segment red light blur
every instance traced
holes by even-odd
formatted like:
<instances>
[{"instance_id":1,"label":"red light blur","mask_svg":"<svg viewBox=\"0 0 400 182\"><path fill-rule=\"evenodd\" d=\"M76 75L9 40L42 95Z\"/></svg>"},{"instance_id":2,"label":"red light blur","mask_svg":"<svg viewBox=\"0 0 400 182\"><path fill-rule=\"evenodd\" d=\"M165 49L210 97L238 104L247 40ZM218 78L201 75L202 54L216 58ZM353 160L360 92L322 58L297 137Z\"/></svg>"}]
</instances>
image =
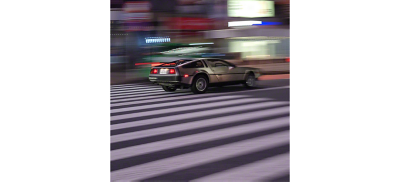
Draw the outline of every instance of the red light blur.
<instances>
[{"instance_id":1,"label":"red light blur","mask_svg":"<svg viewBox=\"0 0 400 182\"><path fill-rule=\"evenodd\" d=\"M151 62L149 63L135 63L135 65L158 65L162 63L157 62Z\"/></svg>"},{"instance_id":2,"label":"red light blur","mask_svg":"<svg viewBox=\"0 0 400 182\"><path fill-rule=\"evenodd\" d=\"M150 73L153 74L157 74L158 70L156 69L152 69Z\"/></svg>"},{"instance_id":3,"label":"red light blur","mask_svg":"<svg viewBox=\"0 0 400 182\"><path fill-rule=\"evenodd\" d=\"M190 76L187 74L184 75L185 79L186 78Z\"/></svg>"},{"instance_id":4,"label":"red light blur","mask_svg":"<svg viewBox=\"0 0 400 182\"><path fill-rule=\"evenodd\" d=\"M175 74L175 69L170 69L169 72L171 74Z\"/></svg>"}]
</instances>

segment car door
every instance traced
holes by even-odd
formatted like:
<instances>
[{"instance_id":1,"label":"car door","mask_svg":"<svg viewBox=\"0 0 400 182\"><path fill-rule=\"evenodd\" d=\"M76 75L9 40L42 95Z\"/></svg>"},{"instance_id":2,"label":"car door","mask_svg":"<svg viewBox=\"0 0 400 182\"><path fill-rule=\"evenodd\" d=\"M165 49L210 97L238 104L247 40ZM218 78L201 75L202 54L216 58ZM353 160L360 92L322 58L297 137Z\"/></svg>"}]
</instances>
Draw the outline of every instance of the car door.
<instances>
[{"instance_id":1,"label":"car door","mask_svg":"<svg viewBox=\"0 0 400 182\"><path fill-rule=\"evenodd\" d=\"M223 82L227 81L223 79L224 77L228 72L229 71L228 66L221 62L217 60L213 59L209 59L208 58L207 63L215 76L216 76L219 82Z\"/></svg>"},{"instance_id":2,"label":"car door","mask_svg":"<svg viewBox=\"0 0 400 182\"><path fill-rule=\"evenodd\" d=\"M211 70L212 70L217 77L220 82L225 82L236 81L240 79L240 74L237 74L238 70L235 65L229 63L222 60L216 59L210 59L208 60L207 60L210 65Z\"/></svg>"},{"instance_id":3,"label":"car door","mask_svg":"<svg viewBox=\"0 0 400 182\"><path fill-rule=\"evenodd\" d=\"M224 75L224 79L227 81L236 81L243 80L243 78L244 72L242 68L238 67L235 65L226 61L222 60L219 60L227 65L228 65L228 71L226 75Z\"/></svg>"}]
</instances>

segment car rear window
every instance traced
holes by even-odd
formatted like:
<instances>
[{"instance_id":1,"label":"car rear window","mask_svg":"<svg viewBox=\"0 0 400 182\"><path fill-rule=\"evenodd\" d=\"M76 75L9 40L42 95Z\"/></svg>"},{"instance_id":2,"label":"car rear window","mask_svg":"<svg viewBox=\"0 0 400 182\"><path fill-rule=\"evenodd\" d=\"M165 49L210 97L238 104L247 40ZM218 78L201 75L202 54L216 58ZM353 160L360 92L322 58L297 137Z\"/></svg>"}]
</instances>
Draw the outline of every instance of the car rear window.
<instances>
[{"instance_id":1,"label":"car rear window","mask_svg":"<svg viewBox=\"0 0 400 182\"><path fill-rule=\"evenodd\" d=\"M204 68L204 67L203 63L199 60L200 61L197 61L183 65L182 67L185 68Z\"/></svg>"},{"instance_id":2,"label":"car rear window","mask_svg":"<svg viewBox=\"0 0 400 182\"><path fill-rule=\"evenodd\" d=\"M159 65L159 67L163 67L176 66L184 63L189 61L193 61L191 60L189 60L185 59L187 60L182 59L184 60L179 60L167 63L165 63L161 65Z\"/></svg>"}]
</instances>

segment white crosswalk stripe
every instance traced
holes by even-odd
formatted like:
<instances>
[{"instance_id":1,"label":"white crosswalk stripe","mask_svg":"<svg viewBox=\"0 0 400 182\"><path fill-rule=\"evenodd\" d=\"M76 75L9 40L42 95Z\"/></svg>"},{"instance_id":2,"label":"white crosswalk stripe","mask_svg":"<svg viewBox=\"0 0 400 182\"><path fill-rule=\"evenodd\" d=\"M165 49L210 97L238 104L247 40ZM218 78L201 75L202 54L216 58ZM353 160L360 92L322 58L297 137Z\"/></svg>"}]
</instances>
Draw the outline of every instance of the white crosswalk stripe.
<instances>
[{"instance_id":1,"label":"white crosswalk stripe","mask_svg":"<svg viewBox=\"0 0 400 182\"><path fill-rule=\"evenodd\" d=\"M134 95L128 96L119 96L111 97L111 100L114 102L122 100L128 97L140 97L145 96L160 95L169 96L173 96L177 93L163 92L158 92L156 93L142 93Z\"/></svg>"},{"instance_id":2,"label":"white crosswalk stripe","mask_svg":"<svg viewBox=\"0 0 400 182\"><path fill-rule=\"evenodd\" d=\"M219 173L201 178L192 181L194 182L220 182L224 181L229 182L257 181L263 181L289 173L289 154L282 154L276 157L266 159L230 170Z\"/></svg>"},{"instance_id":3,"label":"white crosswalk stripe","mask_svg":"<svg viewBox=\"0 0 400 182\"><path fill-rule=\"evenodd\" d=\"M139 131L131 133L128 133L111 136L111 143L117 142L147 137L164 134L173 132L177 132L197 128L207 127L211 126L224 124L239 121L246 120L263 117L272 116L274 115L288 113L289 107L282 108L278 108L265 111L261 111L249 113L223 117L204 120L175 125L146 130Z\"/></svg>"},{"instance_id":4,"label":"white crosswalk stripe","mask_svg":"<svg viewBox=\"0 0 400 182\"><path fill-rule=\"evenodd\" d=\"M183 146L191 144L199 143L209 141L241 135L248 133L252 133L282 126L289 126L289 118L287 117L280 118L241 126L232 127L224 129L186 136L173 139L150 143L142 145L136 146L111 151L111 159L114 160L120 159L132 156L132 154L139 155L147 153L169 149Z\"/></svg>"},{"instance_id":5,"label":"white crosswalk stripe","mask_svg":"<svg viewBox=\"0 0 400 182\"><path fill-rule=\"evenodd\" d=\"M162 87L158 86L131 86L129 87L123 87L111 88L111 90L112 92L119 91L136 90L145 89L162 89Z\"/></svg>"},{"instance_id":6,"label":"white crosswalk stripe","mask_svg":"<svg viewBox=\"0 0 400 182\"><path fill-rule=\"evenodd\" d=\"M200 94L193 94L187 90L171 92L165 92L160 86L141 84L125 84L111 86L111 117L111 182L127 182L144 180L165 181L193 181L204 182L231 181L235 182L246 181L268 180L289 174L289 141L290 109L288 101L279 101L264 97L256 97L245 93L261 92L268 90L285 89L289 86L249 90Z\"/></svg>"},{"instance_id":7,"label":"white crosswalk stripe","mask_svg":"<svg viewBox=\"0 0 400 182\"><path fill-rule=\"evenodd\" d=\"M112 85L111 88L118 88L133 87L147 87L152 86L154 87L158 85L141 84L121 84L119 85Z\"/></svg>"},{"instance_id":8,"label":"white crosswalk stripe","mask_svg":"<svg viewBox=\"0 0 400 182\"><path fill-rule=\"evenodd\" d=\"M127 93L132 93L146 91L150 91L154 90L161 91L165 91L161 88L147 88L145 89L127 89L119 91L111 91L111 94Z\"/></svg>"},{"instance_id":9,"label":"white crosswalk stripe","mask_svg":"<svg viewBox=\"0 0 400 182\"><path fill-rule=\"evenodd\" d=\"M111 125L111 130L121 129L129 127L134 127L151 124L156 124L158 123L174 121L180 118L192 119L193 118L204 116L207 114L211 115L218 114L233 113L237 111L248 110L257 109L255 108L274 106L286 105L288 103L284 102L265 102L267 103L263 103L253 104L249 106L246 106L246 108L243 108L243 106L238 106L219 109L189 113L171 116L162 117L162 119L160 118L149 119L137 121ZM277 108L279 109L273 109L266 111L261 111L264 113L270 113L270 112L274 113L287 112L288 108L281 109ZM239 117L235 115L236 116L226 116L230 118L225 118L228 119L234 119ZM242 119L246 119L245 117L241 117L242 116L248 116L247 114L245 115L240 115L241 120Z\"/></svg>"},{"instance_id":10,"label":"white crosswalk stripe","mask_svg":"<svg viewBox=\"0 0 400 182\"><path fill-rule=\"evenodd\" d=\"M110 87L113 89L120 89L135 88L145 88L143 89L148 88L161 88L161 86L157 85L141 85L135 84L137 85L133 85L119 86Z\"/></svg>"},{"instance_id":11,"label":"white crosswalk stripe","mask_svg":"<svg viewBox=\"0 0 400 182\"><path fill-rule=\"evenodd\" d=\"M125 84L121 85L112 85L111 88L118 88L133 87L159 87L159 85L149 84Z\"/></svg>"},{"instance_id":12,"label":"white crosswalk stripe","mask_svg":"<svg viewBox=\"0 0 400 182\"><path fill-rule=\"evenodd\" d=\"M123 99L119 99L111 102L111 106L118 106L124 103L134 101L141 100L141 101L149 99L153 99L168 98L174 98L178 96L188 95L192 95L189 93L175 93L171 95L158 95L154 96L138 97Z\"/></svg>"},{"instance_id":13,"label":"white crosswalk stripe","mask_svg":"<svg viewBox=\"0 0 400 182\"><path fill-rule=\"evenodd\" d=\"M175 108L162 109L158 110L141 112L136 113L113 116L111 118L112 122L114 120L128 119L140 117L149 116L157 114L165 114L176 111L180 111L181 112L196 109L200 109L212 107L227 106L234 104L250 103L258 101L261 99L251 98L246 98L244 99L238 99L234 100L226 101L204 104L187 106L184 106L178 110Z\"/></svg>"},{"instance_id":14,"label":"white crosswalk stripe","mask_svg":"<svg viewBox=\"0 0 400 182\"><path fill-rule=\"evenodd\" d=\"M152 98L157 98L170 96L173 97L181 95L192 95L192 93L190 92L177 92L177 93L170 94L172 93L167 93L164 95L151 96L144 98L142 98L142 96L134 98L123 98L111 100L111 104L113 104L117 102L125 102L139 100L147 99ZM273 90L289 88L288 86L281 86L283 87L279 87L260 89L254 90L238 91L234 93L241 93L246 92L246 93L264 91L269 90ZM221 93L217 95L225 95L230 93ZM207 94L207 96L211 96L211 94ZM150 93L149 95L151 95Z\"/></svg>"},{"instance_id":15,"label":"white crosswalk stripe","mask_svg":"<svg viewBox=\"0 0 400 182\"><path fill-rule=\"evenodd\" d=\"M160 160L115 171L111 173L112 181L128 179L131 180L140 180L162 174L203 164L208 163L227 158L238 156L256 151L270 148L289 143L289 133L290 132L286 131L275 134L266 136L259 137L254 139L248 140L213 148L200 151Z\"/></svg>"},{"instance_id":16,"label":"white crosswalk stripe","mask_svg":"<svg viewBox=\"0 0 400 182\"><path fill-rule=\"evenodd\" d=\"M172 101L182 99L188 100L193 99L199 98L203 98L206 96L199 94L195 95L194 95L176 96L163 98L159 98L151 100L147 100L131 101L123 102L119 103L111 104L111 107L121 106L130 105L140 104L147 103L151 103L155 102L160 103L167 101ZM207 94L207 97L212 96L218 96L223 94ZM155 98L153 97L147 97L150 98ZM164 97L166 96L161 96Z\"/></svg>"},{"instance_id":17,"label":"white crosswalk stripe","mask_svg":"<svg viewBox=\"0 0 400 182\"><path fill-rule=\"evenodd\" d=\"M165 93L165 91L163 90L149 90L145 91L139 91L141 92L137 91L138 92L121 93L111 94L111 98L113 98L117 96L129 96L141 94L146 93L153 93L160 92Z\"/></svg>"},{"instance_id":18,"label":"white crosswalk stripe","mask_svg":"<svg viewBox=\"0 0 400 182\"><path fill-rule=\"evenodd\" d=\"M139 91L154 90L163 90L162 87L149 87L147 88L127 88L115 89L111 89L111 93L121 93L135 91Z\"/></svg>"},{"instance_id":19,"label":"white crosswalk stripe","mask_svg":"<svg viewBox=\"0 0 400 182\"><path fill-rule=\"evenodd\" d=\"M182 105L200 102L216 101L228 99L235 99L243 97L247 97L243 95L237 95L235 96L223 96L215 98L210 98L198 99L181 101L171 102L164 103L162 102L155 104L146 105L142 106L130 107L118 109L112 109L111 112L112 113L124 112L129 111L133 111L137 110L153 108L158 107L178 106L182 106Z\"/></svg>"}]
</instances>

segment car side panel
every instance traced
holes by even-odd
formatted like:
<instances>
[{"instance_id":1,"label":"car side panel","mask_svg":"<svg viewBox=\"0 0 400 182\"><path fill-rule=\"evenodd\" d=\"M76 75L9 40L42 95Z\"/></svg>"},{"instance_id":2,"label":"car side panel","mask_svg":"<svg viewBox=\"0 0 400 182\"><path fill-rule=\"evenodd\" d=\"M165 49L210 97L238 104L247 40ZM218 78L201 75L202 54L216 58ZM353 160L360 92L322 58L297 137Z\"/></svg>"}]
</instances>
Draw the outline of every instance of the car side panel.
<instances>
[{"instance_id":1,"label":"car side panel","mask_svg":"<svg viewBox=\"0 0 400 182\"><path fill-rule=\"evenodd\" d=\"M245 80L243 78L245 71L246 70L240 67L229 67L231 66L223 67L212 67L210 66L211 70L215 72L214 73L218 79L219 82L232 82ZM213 59L208 59L204 61L209 65L212 65L213 64L208 61ZM223 62L227 62L222 60L221 60ZM217 60L219 60L218 58Z\"/></svg>"},{"instance_id":2,"label":"car side panel","mask_svg":"<svg viewBox=\"0 0 400 182\"><path fill-rule=\"evenodd\" d=\"M200 73L204 73L208 75L210 84L211 83L215 83L219 81L218 80L216 76L212 74L212 71L208 68L185 68L179 67L179 70L182 77L181 82L182 83L191 85L190 84L192 83L193 79L196 75ZM184 78L186 77L182 76L186 74L190 75L188 76L190 77Z\"/></svg>"},{"instance_id":3,"label":"car side panel","mask_svg":"<svg viewBox=\"0 0 400 182\"><path fill-rule=\"evenodd\" d=\"M207 70L209 78L209 83L216 83L220 82L217 76L218 75L213 74L212 69L211 71L208 67L208 72Z\"/></svg>"},{"instance_id":4,"label":"car side panel","mask_svg":"<svg viewBox=\"0 0 400 182\"><path fill-rule=\"evenodd\" d=\"M244 80L244 77L246 69L239 67L234 68L230 69L227 76L226 75L227 79L225 80L230 81L240 81Z\"/></svg>"}]
</instances>

